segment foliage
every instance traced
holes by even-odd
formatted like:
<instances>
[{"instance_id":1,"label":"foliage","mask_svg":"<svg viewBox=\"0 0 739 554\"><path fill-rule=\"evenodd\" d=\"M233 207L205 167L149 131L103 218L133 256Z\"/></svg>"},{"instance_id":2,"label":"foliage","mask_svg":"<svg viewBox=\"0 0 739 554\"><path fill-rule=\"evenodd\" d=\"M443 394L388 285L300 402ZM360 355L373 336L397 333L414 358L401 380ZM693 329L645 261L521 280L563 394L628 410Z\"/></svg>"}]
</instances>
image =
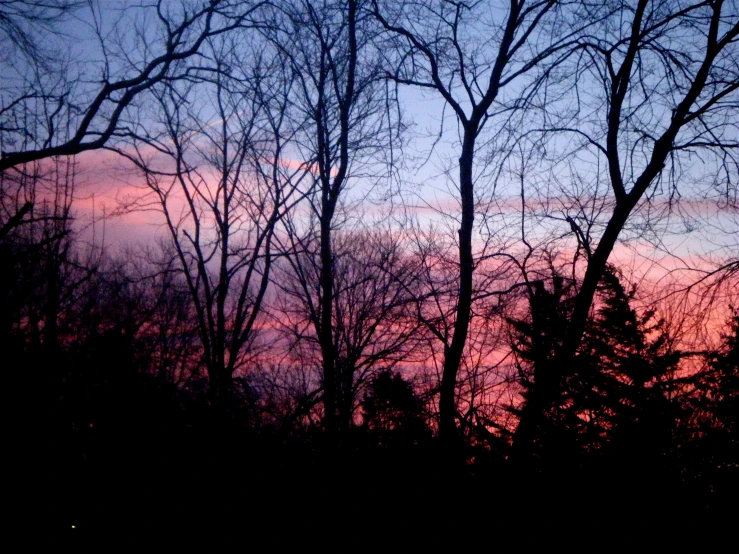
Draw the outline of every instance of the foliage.
<instances>
[{"instance_id":1,"label":"foliage","mask_svg":"<svg viewBox=\"0 0 739 554\"><path fill-rule=\"evenodd\" d=\"M372 380L368 391L362 403L363 426L373 435L379 446L396 446L417 444L429 438L429 432L426 422L425 412L423 404L414 391L412 385L399 374L388 369L377 374Z\"/></svg>"},{"instance_id":2,"label":"foliage","mask_svg":"<svg viewBox=\"0 0 739 554\"><path fill-rule=\"evenodd\" d=\"M649 456L656 458L673 447L673 433L681 414L679 401L680 380L675 377L682 353L674 349L661 321L650 310L640 316L632 306L635 290L627 293L616 270L610 266L599 286L596 312L589 321L584 340L572 367L552 370L564 340L576 290L574 284L555 274L549 291L542 282L536 282L530 300L531 312L527 320L512 320L514 347L526 401L535 393L546 398L546 408L538 430L539 456L565 457L571 463L581 463L584 456L618 456L646 461Z\"/></svg>"}]
</instances>

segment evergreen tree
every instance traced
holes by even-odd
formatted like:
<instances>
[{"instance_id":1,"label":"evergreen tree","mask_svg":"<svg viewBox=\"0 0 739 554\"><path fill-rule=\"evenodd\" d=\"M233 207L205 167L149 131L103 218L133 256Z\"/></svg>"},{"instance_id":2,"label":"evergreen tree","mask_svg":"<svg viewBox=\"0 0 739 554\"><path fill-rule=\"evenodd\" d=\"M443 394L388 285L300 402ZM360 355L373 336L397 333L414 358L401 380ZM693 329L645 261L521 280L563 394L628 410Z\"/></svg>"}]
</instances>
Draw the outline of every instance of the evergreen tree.
<instances>
[{"instance_id":1,"label":"evergreen tree","mask_svg":"<svg viewBox=\"0 0 739 554\"><path fill-rule=\"evenodd\" d=\"M736 509L736 499L739 492L739 400L739 310L729 321L729 330L724 336L721 346L709 355L706 369L699 377L696 394L694 398L697 424L694 428L694 436L684 464L687 468L687 474L696 490L703 498L703 503L719 512L725 509Z\"/></svg>"},{"instance_id":2,"label":"evergreen tree","mask_svg":"<svg viewBox=\"0 0 739 554\"><path fill-rule=\"evenodd\" d=\"M512 346L516 360L519 380L524 389L522 394L524 399L522 406L511 409L521 418L526 410L536 406L535 412L541 414L535 423L536 456L547 455L556 451L562 454L562 450L572 448L580 422L572 411L566 408L571 404L569 387L559 378L567 372L553 371L553 365L564 338L575 292L573 282L566 280L552 267L551 291L547 289L543 281L533 281L529 290L529 316L525 319L508 319L512 329Z\"/></svg>"},{"instance_id":3,"label":"evergreen tree","mask_svg":"<svg viewBox=\"0 0 739 554\"><path fill-rule=\"evenodd\" d=\"M730 332L725 335L723 344L720 350L714 353L710 362L715 382L715 416L716 422L726 433L736 449L738 440L736 435L739 431L739 311L736 311L730 322Z\"/></svg>"},{"instance_id":4,"label":"evergreen tree","mask_svg":"<svg viewBox=\"0 0 739 554\"><path fill-rule=\"evenodd\" d=\"M378 444L382 446L409 446L423 441L429 437L430 433L425 421L423 404L414 391L412 385L399 374L390 370L386 370L378 374L372 381L368 392L362 404L363 410L364 427L375 436Z\"/></svg>"},{"instance_id":5,"label":"evergreen tree","mask_svg":"<svg viewBox=\"0 0 739 554\"><path fill-rule=\"evenodd\" d=\"M643 466L671 447L674 428L680 416L680 406L673 398L677 392L677 383L673 378L681 353L673 349L663 324L652 311L640 316L632 306L635 291L625 291L616 268L610 267L599 284L597 309L588 322L584 341L571 368L552 368L564 338L575 292L574 283L567 285L562 277L554 274L550 292L539 282L530 297L530 313L527 320L512 320L514 347L526 403L532 399L545 404L544 417L537 427L537 455L547 464L556 462L557 466L579 467L588 459L615 462L626 466L633 462Z\"/></svg>"},{"instance_id":6,"label":"evergreen tree","mask_svg":"<svg viewBox=\"0 0 739 554\"><path fill-rule=\"evenodd\" d=\"M585 443L591 454L591 468L629 503L636 498L653 499L675 494L680 477L680 467L676 455L680 443L679 427L685 416L682 400L684 383L676 374L682 353L674 348L661 320L650 310L640 316L632 306L635 290L625 292L616 269L609 268L601 282L599 293L599 308L586 333L584 345L589 351L581 352L590 367L581 382L581 390L588 404L589 428Z\"/></svg>"}]
</instances>

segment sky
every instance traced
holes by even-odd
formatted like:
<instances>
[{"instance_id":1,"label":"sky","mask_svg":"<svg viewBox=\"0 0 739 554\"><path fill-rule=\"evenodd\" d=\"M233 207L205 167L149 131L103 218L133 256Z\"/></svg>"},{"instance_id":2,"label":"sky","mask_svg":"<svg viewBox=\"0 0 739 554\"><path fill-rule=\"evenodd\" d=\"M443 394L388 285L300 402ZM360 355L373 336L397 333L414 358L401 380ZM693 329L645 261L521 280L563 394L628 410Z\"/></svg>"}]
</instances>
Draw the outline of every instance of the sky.
<instances>
[{"instance_id":1,"label":"sky","mask_svg":"<svg viewBox=\"0 0 739 554\"><path fill-rule=\"evenodd\" d=\"M459 213L456 169L456 160L459 154L459 137L455 117L436 94L413 87L400 86L400 98L404 119L408 126L407 137L393 188L403 196L392 196L392 203L363 203L363 214L354 220L368 222L389 214L395 217L396 225L403 225L403 215L411 215L424 227L435 226L440 241L454 241ZM638 279L663 282L681 268L702 269L729 258L739 250L737 237L739 230L736 199L720 208L706 193L711 187L686 187L681 184L680 197L675 200L668 194L658 195L649 203L651 220L633 218L634 225L623 234L624 240L611 259L632 270ZM83 229L81 236L111 248L146 243L166 233L156 209L136 210L130 209L146 190L142 177L127 161L111 152L101 150L80 155L76 159L78 170L74 210ZM577 218L578 211L608 206L608 202L586 200L594 190L591 183L581 188L573 179L574 174L593 177L592 158L583 157L573 169L540 164L526 174L526 239L540 244L570 231L564 215ZM96 27L109 45L121 40L124 47L109 51L114 69L116 56L129 55L134 63L138 54L136 29L150 29L156 20L136 18L122 25L121 8L126 2L94 2L95 20L87 7L65 20L62 34L53 39L70 48L71 68L87 76L90 82L80 81L81 90L96 86L94 70L103 57L95 36ZM521 164L517 159L503 159L495 155L495 141L479 148L477 168L477 187L481 206L488 203L487 218L478 212L478 245L491 236L504 247L521 251L520 184L514 177ZM348 197L362 198L370 186L368 181L358 180ZM565 150L570 146L568 138L560 138L551 151ZM597 217L593 230L596 239L602 228L603 219ZM374 189L373 198L389 196L381 186ZM705 161L693 156L690 163L698 170ZM175 212L182 206L182 198L172 197ZM571 240L562 240L562 248L571 248ZM689 167L685 175L690 182L692 171ZM212 124L218 125L218 117L211 116Z\"/></svg>"}]
</instances>

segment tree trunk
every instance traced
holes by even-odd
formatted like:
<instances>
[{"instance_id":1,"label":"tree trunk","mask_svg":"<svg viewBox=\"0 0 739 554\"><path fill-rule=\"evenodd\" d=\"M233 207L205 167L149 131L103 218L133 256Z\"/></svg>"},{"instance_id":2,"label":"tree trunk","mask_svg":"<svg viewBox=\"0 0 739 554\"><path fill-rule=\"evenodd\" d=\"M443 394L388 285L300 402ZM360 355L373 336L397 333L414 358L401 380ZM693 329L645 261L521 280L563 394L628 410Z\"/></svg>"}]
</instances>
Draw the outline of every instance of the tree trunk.
<instances>
[{"instance_id":1,"label":"tree trunk","mask_svg":"<svg viewBox=\"0 0 739 554\"><path fill-rule=\"evenodd\" d=\"M457 304L453 338L445 353L439 405L440 415L440 424L439 431L442 442L448 446L456 445L458 439L457 428L455 420L456 408L455 396L457 377L466 342L471 315L473 263L472 248L472 234L474 218L474 201L472 171L474 153L475 133L469 129L471 124L466 131L460 161L460 194L462 206L462 216L459 234L459 261L460 265L458 290L459 295Z\"/></svg>"},{"instance_id":2,"label":"tree trunk","mask_svg":"<svg viewBox=\"0 0 739 554\"><path fill-rule=\"evenodd\" d=\"M324 186L324 194L321 219L320 253L321 313L320 345L322 356L324 419L324 426L328 436L330 444L334 444L338 438L337 405L336 359L333 341L333 284L334 280L332 246L331 241L331 223L333 216L333 210L328 197L329 192Z\"/></svg>"}]
</instances>

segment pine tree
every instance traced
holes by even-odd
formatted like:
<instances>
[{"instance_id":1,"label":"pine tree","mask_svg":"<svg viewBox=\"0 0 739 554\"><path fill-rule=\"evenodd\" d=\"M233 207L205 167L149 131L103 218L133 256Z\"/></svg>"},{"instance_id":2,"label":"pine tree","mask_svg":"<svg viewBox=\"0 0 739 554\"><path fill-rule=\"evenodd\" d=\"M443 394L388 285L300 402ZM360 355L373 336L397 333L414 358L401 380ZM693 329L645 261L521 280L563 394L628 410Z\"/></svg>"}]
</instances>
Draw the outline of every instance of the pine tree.
<instances>
[{"instance_id":1,"label":"pine tree","mask_svg":"<svg viewBox=\"0 0 739 554\"><path fill-rule=\"evenodd\" d=\"M728 509L735 510L739 489L739 311L735 311L729 322L728 329L719 348L709 354L706 369L700 377L695 401L699 424L690 451L691 456L686 462L689 477L699 493L703 495L703 502L718 512Z\"/></svg>"},{"instance_id":2,"label":"pine tree","mask_svg":"<svg viewBox=\"0 0 739 554\"><path fill-rule=\"evenodd\" d=\"M539 282L530 297L530 314L526 320L511 320L514 344L525 402L535 399L545 405L544 416L537 429L537 455L545 462L572 467L597 459L619 464L628 459L643 465L656 459L671 446L674 428L680 416L679 404L672 399L677 385L673 377L681 353L673 349L663 323L655 318L654 311L640 316L632 306L635 291L625 291L616 268L609 267L599 286L597 308L588 323L583 343L571 368L554 368L558 352L565 335L576 287L555 274L550 291Z\"/></svg>"},{"instance_id":3,"label":"pine tree","mask_svg":"<svg viewBox=\"0 0 739 554\"><path fill-rule=\"evenodd\" d=\"M535 425L536 455L540 457L556 453L557 457L570 458L576 448L577 429L581 422L568 407L571 403L569 386L559 376L572 374L571 372L555 371L553 366L567 331L567 326L575 291L574 283L566 280L552 267L551 286L549 290L543 281L533 281L529 290L529 316L525 319L508 319L512 329L512 346L516 359L519 381L523 388L524 404L511 410L521 417L524 411L535 405L538 409L532 410L541 414ZM570 453L565 456L565 449Z\"/></svg>"},{"instance_id":4,"label":"pine tree","mask_svg":"<svg viewBox=\"0 0 739 554\"><path fill-rule=\"evenodd\" d=\"M635 290L625 292L616 269L609 268L601 282L599 293L600 306L586 334L585 342L592 369L582 379L582 390L593 418L592 432L585 444L597 457L601 469L618 481L615 476L620 475L624 482L642 492L675 475L678 469L673 456L677 445L677 428L684 415L679 398L680 380L675 378L681 353L672 346L662 320L656 319L654 311L648 311L641 317L632 306Z\"/></svg>"},{"instance_id":5,"label":"pine tree","mask_svg":"<svg viewBox=\"0 0 739 554\"><path fill-rule=\"evenodd\" d=\"M372 381L368 392L362 404L364 425L367 430L374 434L379 445L384 446L394 446L411 445L421 442L431 435L425 422L423 405L413 389L412 385L399 374L390 370L386 370L378 374Z\"/></svg>"},{"instance_id":6,"label":"pine tree","mask_svg":"<svg viewBox=\"0 0 739 554\"><path fill-rule=\"evenodd\" d=\"M713 354L709 364L714 371L715 387L715 416L716 422L730 437L731 442L736 446L738 441L737 434L739 434L739 311L730 319L729 332L725 335L721 349Z\"/></svg>"}]
</instances>

